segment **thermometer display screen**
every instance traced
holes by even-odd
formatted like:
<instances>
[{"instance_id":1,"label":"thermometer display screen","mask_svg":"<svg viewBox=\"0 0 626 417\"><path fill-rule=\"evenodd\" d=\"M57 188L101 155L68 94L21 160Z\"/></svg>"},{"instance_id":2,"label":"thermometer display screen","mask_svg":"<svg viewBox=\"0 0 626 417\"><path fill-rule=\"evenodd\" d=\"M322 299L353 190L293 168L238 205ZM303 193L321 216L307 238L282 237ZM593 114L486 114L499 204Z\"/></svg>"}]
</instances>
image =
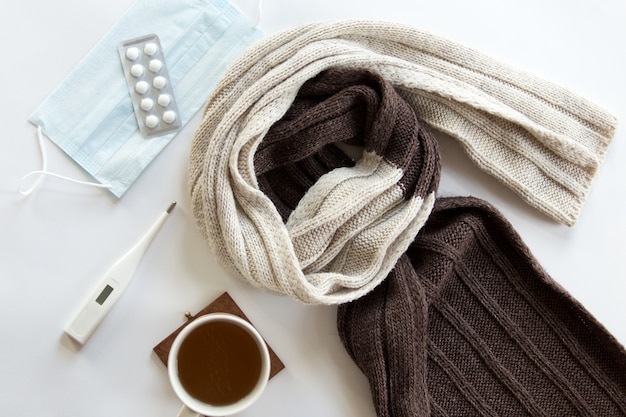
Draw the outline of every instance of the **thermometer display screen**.
<instances>
[{"instance_id":1,"label":"thermometer display screen","mask_svg":"<svg viewBox=\"0 0 626 417\"><path fill-rule=\"evenodd\" d=\"M106 285L105 287L95 300L98 304L102 305L113 291L113 287L109 286L111 285Z\"/></svg>"}]
</instances>

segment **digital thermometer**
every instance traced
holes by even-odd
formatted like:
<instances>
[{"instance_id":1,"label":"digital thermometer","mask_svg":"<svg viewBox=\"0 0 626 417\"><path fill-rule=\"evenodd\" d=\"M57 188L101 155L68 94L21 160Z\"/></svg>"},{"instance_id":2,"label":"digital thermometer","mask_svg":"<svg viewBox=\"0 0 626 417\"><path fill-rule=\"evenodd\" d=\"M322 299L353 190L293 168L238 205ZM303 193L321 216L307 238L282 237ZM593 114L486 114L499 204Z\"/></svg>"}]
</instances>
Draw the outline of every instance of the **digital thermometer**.
<instances>
[{"instance_id":1,"label":"digital thermometer","mask_svg":"<svg viewBox=\"0 0 626 417\"><path fill-rule=\"evenodd\" d=\"M85 343L123 292L130 282L146 250L176 204L174 201L167 209L134 245L116 262L112 265L102 278L72 319L64 329L65 333L81 344Z\"/></svg>"}]
</instances>

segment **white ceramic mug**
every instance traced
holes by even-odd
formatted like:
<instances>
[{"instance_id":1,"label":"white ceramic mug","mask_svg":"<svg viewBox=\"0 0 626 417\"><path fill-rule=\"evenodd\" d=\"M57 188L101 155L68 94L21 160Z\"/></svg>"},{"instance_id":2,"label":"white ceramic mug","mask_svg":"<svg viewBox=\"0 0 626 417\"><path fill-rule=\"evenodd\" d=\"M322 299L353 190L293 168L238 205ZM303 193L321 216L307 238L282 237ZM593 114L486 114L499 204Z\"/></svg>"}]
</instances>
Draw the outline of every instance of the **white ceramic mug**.
<instances>
[{"instance_id":1,"label":"white ceramic mug","mask_svg":"<svg viewBox=\"0 0 626 417\"><path fill-rule=\"evenodd\" d=\"M226 313L212 313L197 318L188 325L178 334L173 343L168 358L168 375L174 391L183 404L178 417L205 415L214 416L227 416L241 411L248 407L258 399L264 390L269 378L270 366L270 359L267 345L256 329L248 322L237 316ZM255 341L261 357L261 370L255 386L248 394L235 402L225 405L213 405L202 401L192 396L184 387L178 375L178 359L181 345L190 334L201 325L212 321L222 321L237 325L248 333Z\"/></svg>"}]
</instances>

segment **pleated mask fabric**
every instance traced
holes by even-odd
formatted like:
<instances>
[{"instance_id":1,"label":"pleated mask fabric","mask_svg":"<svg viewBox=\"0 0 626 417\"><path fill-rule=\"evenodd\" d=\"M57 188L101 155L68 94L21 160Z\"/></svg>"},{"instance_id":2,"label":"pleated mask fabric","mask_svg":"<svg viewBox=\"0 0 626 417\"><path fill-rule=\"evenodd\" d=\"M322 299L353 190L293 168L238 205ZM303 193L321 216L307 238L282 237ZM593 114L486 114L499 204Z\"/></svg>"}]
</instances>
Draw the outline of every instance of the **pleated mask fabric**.
<instances>
[{"instance_id":1,"label":"pleated mask fabric","mask_svg":"<svg viewBox=\"0 0 626 417\"><path fill-rule=\"evenodd\" d=\"M167 133L161 136L145 137L139 129L133 110L132 102L120 63L117 48L121 42L149 34L158 34L164 51L171 82L177 100L181 123L185 125L200 110L224 72L242 51L263 35L261 31L254 27L253 23L227 0L137 0L70 73L38 107L29 118L30 122L39 128L72 159L116 197L122 197L146 168L175 137L177 133Z\"/></svg>"},{"instance_id":2,"label":"pleated mask fabric","mask_svg":"<svg viewBox=\"0 0 626 417\"><path fill-rule=\"evenodd\" d=\"M544 271L512 227L494 207L479 199L468 197L439 198L429 219L387 279L372 292L355 301L338 306L338 328L341 339L349 354L368 378L378 417L455 416L626 416L626 351L606 330L603 326Z\"/></svg>"},{"instance_id":3,"label":"pleated mask fabric","mask_svg":"<svg viewBox=\"0 0 626 417\"><path fill-rule=\"evenodd\" d=\"M378 73L425 123L456 138L474 162L515 191L530 204L561 223L574 224L614 132L617 121L608 112L561 87L501 63L470 48L409 26L382 22L350 21L307 25L276 34L253 45L227 71L207 103L203 119L193 141L189 165L189 181L194 216L200 230L221 263L252 284L269 291L290 296L303 302L335 304L353 300L368 292L389 273L427 217L433 199L423 194L423 201L409 200L415 207L402 213L415 217L401 220L411 227L383 246L355 222L342 224L340 218L350 218L358 187L346 184L351 192L336 193L334 186L342 175L358 176L359 169L382 169L380 154L368 151L354 166L332 171L319 177L285 224L279 208L263 190L255 170L263 164L254 158L270 128L287 114L302 85L327 69L361 68ZM337 230L355 237L368 254L355 260L350 245L324 245ZM391 170L384 174L379 176L366 188L386 188L400 172ZM296 241L318 228L325 237L314 247ZM314 214L317 209L325 209L337 221L323 229ZM381 211L379 231L391 225Z\"/></svg>"}]
</instances>

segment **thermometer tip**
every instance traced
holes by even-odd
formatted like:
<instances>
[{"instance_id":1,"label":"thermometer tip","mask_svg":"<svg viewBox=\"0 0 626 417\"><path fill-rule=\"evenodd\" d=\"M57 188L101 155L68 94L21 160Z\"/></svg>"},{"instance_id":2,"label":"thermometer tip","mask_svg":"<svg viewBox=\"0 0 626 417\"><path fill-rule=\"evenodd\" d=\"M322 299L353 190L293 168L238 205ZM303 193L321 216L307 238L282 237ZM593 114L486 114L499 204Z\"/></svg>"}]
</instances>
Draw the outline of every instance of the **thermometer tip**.
<instances>
[{"instance_id":1,"label":"thermometer tip","mask_svg":"<svg viewBox=\"0 0 626 417\"><path fill-rule=\"evenodd\" d=\"M166 212L167 213L169 214L173 209L176 206L177 202L175 201L173 201L167 209Z\"/></svg>"}]
</instances>

